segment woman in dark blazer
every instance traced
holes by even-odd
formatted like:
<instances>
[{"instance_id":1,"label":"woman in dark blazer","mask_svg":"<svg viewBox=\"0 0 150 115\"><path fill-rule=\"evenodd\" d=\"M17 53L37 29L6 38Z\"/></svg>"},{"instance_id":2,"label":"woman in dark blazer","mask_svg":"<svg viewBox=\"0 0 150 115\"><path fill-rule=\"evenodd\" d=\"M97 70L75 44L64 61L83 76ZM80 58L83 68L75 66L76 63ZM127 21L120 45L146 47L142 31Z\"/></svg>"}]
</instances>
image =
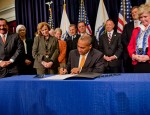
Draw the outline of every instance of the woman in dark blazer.
<instances>
[{"instance_id":1,"label":"woman in dark blazer","mask_svg":"<svg viewBox=\"0 0 150 115\"><path fill-rule=\"evenodd\" d=\"M58 71L58 65L59 67L58 61L59 51L58 42L57 38L50 36L49 32L50 28L48 24L49 23L44 22L40 22L42 23L39 23L37 28L39 33L38 33L39 35L34 38L34 41L32 51L33 58L35 59L34 64L34 68L36 68L37 74L56 74Z\"/></svg>"},{"instance_id":2,"label":"woman in dark blazer","mask_svg":"<svg viewBox=\"0 0 150 115\"><path fill-rule=\"evenodd\" d=\"M150 4L145 4L144 6L144 4L140 6L138 12L139 16L139 20L140 20L142 24L138 27L133 30L130 42L128 46L128 50L129 54L132 59L132 63L134 66L134 72L139 73L149 73L150 71Z\"/></svg>"}]
</instances>

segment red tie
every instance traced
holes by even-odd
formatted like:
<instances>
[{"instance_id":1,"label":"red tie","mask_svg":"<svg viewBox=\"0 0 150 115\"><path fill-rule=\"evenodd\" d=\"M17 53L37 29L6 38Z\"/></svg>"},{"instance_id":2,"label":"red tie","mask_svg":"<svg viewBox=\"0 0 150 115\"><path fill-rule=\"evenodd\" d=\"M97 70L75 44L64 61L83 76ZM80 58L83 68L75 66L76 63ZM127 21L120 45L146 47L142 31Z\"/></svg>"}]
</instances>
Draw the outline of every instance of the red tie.
<instances>
[{"instance_id":1,"label":"red tie","mask_svg":"<svg viewBox=\"0 0 150 115\"><path fill-rule=\"evenodd\" d=\"M5 44L6 40L5 37L6 36L2 34L2 37L1 35L3 43Z\"/></svg>"}]
</instances>

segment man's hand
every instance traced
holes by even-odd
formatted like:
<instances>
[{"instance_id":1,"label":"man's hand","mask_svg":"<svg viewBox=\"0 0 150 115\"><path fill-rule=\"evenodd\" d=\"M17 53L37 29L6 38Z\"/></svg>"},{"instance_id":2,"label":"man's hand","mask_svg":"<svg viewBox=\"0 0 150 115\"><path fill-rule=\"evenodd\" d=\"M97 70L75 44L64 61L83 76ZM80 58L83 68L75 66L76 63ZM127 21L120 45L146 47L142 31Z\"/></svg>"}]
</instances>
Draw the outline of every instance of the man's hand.
<instances>
[{"instance_id":1,"label":"man's hand","mask_svg":"<svg viewBox=\"0 0 150 115\"><path fill-rule=\"evenodd\" d=\"M6 67L12 63L11 61L1 61L0 63L0 67Z\"/></svg>"},{"instance_id":2,"label":"man's hand","mask_svg":"<svg viewBox=\"0 0 150 115\"><path fill-rule=\"evenodd\" d=\"M79 74L80 72L80 68L74 68L71 70L71 74Z\"/></svg>"}]
</instances>

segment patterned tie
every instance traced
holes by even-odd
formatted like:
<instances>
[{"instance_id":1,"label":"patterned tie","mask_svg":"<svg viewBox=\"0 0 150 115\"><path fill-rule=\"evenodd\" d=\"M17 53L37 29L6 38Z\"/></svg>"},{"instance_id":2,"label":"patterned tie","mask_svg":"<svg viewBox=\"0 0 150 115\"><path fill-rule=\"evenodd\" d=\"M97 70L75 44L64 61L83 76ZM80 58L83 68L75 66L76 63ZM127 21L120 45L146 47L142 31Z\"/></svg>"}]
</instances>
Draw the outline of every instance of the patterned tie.
<instances>
[{"instance_id":1,"label":"patterned tie","mask_svg":"<svg viewBox=\"0 0 150 115\"><path fill-rule=\"evenodd\" d=\"M6 36L2 34L1 36L2 38L3 43L5 44L6 40L5 37Z\"/></svg>"},{"instance_id":2,"label":"patterned tie","mask_svg":"<svg viewBox=\"0 0 150 115\"><path fill-rule=\"evenodd\" d=\"M80 62L80 66L78 67L82 68L84 66L85 60L85 55L82 55L81 61Z\"/></svg>"},{"instance_id":3,"label":"patterned tie","mask_svg":"<svg viewBox=\"0 0 150 115\"><path fill-rule=\"evenodd\" d=\"M111 33L108 33L108 38L109 44L110 44L112 36L111 37Z\"/></svg>"}]
</instances>

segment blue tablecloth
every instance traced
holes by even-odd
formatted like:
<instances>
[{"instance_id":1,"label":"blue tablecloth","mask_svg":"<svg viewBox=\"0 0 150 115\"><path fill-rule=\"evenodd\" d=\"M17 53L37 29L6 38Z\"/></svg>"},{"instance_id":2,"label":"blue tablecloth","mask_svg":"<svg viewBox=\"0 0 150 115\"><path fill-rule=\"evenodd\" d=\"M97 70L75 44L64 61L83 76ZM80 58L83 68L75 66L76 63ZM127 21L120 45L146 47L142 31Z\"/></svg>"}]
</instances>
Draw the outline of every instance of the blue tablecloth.
<instances>
[{"instance_id":1,"label":"blue tablecloth","mask_svg":"<svg viewBox=\"0 0 150 115\"><path fill-rule=\"evenodd\" d=\"M73 80L52 80L44 81L37 78L33 78L33 75L21 76L12 77L0 79L0 115L150 115L150 74L118 74L110 75L106 74L102 77L91 80L79 80L81 79Z\"/></svg>"}]
</instances>

